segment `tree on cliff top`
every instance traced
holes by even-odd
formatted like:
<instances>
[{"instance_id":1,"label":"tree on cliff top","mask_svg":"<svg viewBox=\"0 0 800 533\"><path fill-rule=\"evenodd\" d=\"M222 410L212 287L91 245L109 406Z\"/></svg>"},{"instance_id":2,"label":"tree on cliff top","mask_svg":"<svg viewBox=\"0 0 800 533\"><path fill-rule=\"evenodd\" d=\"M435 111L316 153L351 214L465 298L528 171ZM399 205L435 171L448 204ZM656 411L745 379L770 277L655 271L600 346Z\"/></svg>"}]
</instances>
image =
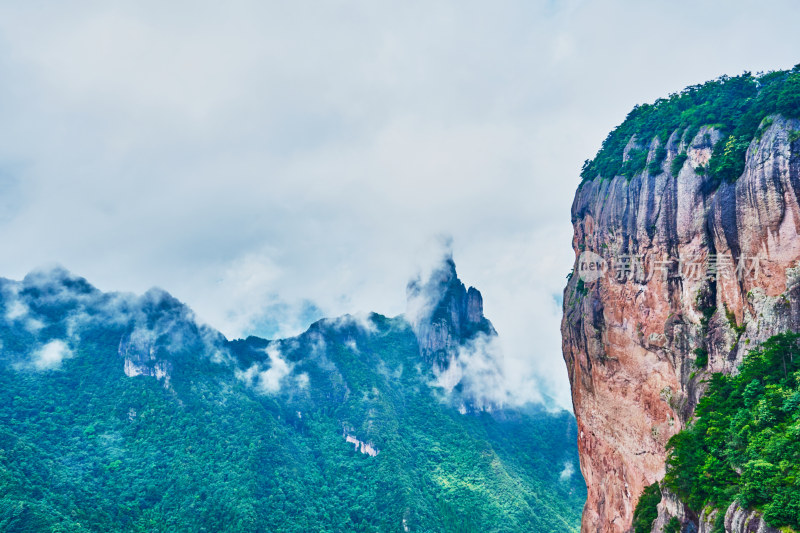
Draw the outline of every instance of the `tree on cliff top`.
<instances>
[{"instance_id":1,"label":"tree on cliff top","mask_svg":"<svg viewBox=\"0 0 800 533\"><path fill-rule=\"evenodd\" d=\"M735 180L743 169L746 150L751 140L757 136L763 119L772 114L778 113L790 118L800 117L800 68L796 67L790 71L778 71L754 76L749 72L733 77L724 76L700 85L694 85L653 103L635 106L623 122L607 136L595 158L584 163L581 173L582 180L609 179L619 175L631 177L645 170L653 174L662 172L660 164L647 165L646 158L638 157L635 150L630 150L626 159L622 156L632 138L637 150L646 150L652 140L657 138L662 148L675 131L684 142L690 142L702 126L713 126L725 135L723 146L715 151L709 166L710 172L716 183Z\"/></svg>"}]
</instances>

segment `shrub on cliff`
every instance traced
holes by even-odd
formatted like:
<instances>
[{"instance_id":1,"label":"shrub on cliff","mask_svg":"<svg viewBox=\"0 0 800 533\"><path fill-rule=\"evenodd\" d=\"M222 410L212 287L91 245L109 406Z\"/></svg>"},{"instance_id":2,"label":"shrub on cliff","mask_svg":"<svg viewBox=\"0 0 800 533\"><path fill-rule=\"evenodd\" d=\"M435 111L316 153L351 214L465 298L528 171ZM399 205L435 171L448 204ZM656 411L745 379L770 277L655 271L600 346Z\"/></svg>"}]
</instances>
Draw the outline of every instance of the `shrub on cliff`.
<instances>
[{"instance_id":1,"label":"shrub on cliff","mask_svg":"<svg viewBox=\"0 0 800 533\"><path fill-rule=\"evenodd\" d=\"M745 165L745 155L751 139L744 137L738 138L733 135L728 135L722 142L718 142L715 146L709 164L708 171L718 183L724 181L730 182L734 181L743 173Z\"/></svg>"},{"instance_id":2,"label":"shrub on cliff","mask_svg":"<svg viewBox=\"0 0 800 533\"><path fill-rule=\"evenodd\" d=\"M623 151L633 137L638 150L646 151L651 140L658 137L662 147L674 131L686 142L690 142L702 126L714 126L726 136L715 151L709 166L709 171L716 184L737 179L743 170L747 146L757 134L762 120L770 114L779 113L788 117L800 117L800 68L790 71L777 71L755 76L748 72L736 77L724 76L700 85L691 86L654 103L635 106L623 122L607 136L595 158L584 163L581 173L582 180L591 180L598 177L609 179L622 174L629 179L646 168L652 174L658 173L665 154L656 153L649 166L646 158L636 157L623 162ZM672 174L676 176L678 168L672 167Z\"/></svg>"},{"instance_id":3,"label":"shrub on cliff","mask_svg":"<svg viewBox=\"0 0 800 533\"><path fill-rule=\"evenodd\" d=\"M776 108L778 112L788 117L796 118L800 117L800 72L794 72L787 78L783 88L778 96Z\"/></svg>"},{"instance_id":4,"label":"shrub on cliff","mask_svg":"<svg viewBox=\"0 0 800 533\"><path fill-rule=\"evenodd\" d=\"M644 488L644 490L635 508L634 512L632 525L635 533L650 533L653 523L658 515L657 507L663 497L658 482Z\"/></svg>"},{"instance_id":5,"label":"shrub on cliff","mask_svg":"<svg viewBox=\"0 0 800 533\"><path fill-rule=\"evenodd\" d=\"M681 524L677 517L672 517L664 527L663 529L663 533L681 533Z\"/></svg>"},{"instance_id":6,"label":"shrub on cliff","mask_svg":"<svg viewBox=\"0 0 800 533\"><path fill-rule=\"evenodd\" d=\"M800 528L800 360L799 333L786 333L771 338L759 348L750 352L735 376L713 374L707 392L698 404L693 422L684 430L670 439L665 484L682 498L696 512L709 505L723 510L736 498L743 506L762 510L767 521L775 527L789 526L796 529Z\"/></svg>"}]
</instances>

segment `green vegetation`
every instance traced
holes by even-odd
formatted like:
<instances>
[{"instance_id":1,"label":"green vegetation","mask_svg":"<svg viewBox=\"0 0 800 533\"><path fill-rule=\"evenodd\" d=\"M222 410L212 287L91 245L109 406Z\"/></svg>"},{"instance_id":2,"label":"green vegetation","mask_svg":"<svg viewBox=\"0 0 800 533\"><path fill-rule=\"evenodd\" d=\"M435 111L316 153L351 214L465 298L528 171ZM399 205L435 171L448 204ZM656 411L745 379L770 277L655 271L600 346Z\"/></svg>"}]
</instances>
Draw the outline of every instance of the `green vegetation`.
<instances>
[{"instance_id":1,"label":"green vegetation","mask_svg":"<svg viewBox=\"0 0 800 533\"><path fill-rule=\"evenodd\" d=\"M728 135L725 139L716 144L713 150L711 159L708 164L708 171L711 176L715 177L717 181L725 181L730 182L734 181L743 173L745 164L745 154L752 138L747 135L743 135L739 137L732 135Z\"/></svg>"},{"instance_id":2,"label":"green vegetation","mask_svg":"<svg viewBox=\"0 0 800 533\"><path fill-rule=\"evenodd\" d=\"M677 177L686 160L688 159L688 155L685 151L676 155L672 161L670 165L670 173L672 177Z\"/></svg>"},{"instance_id":3,"label":"green vegetation","mask_svg":"<svg viewBox=\"0 0 800 533\"><path fill-rule=\"evenodd\" d=\"M793 73L787 77L784 83L784 87L778 95L776 105L776 111L788 117L796 118L800 118L800 73L796 66Z\"/></svg>"},{"instance_id":4,"label":"green vegetation","mask_svg":"<svg viewBox=\"0 0 800 533\"><path fill-rule=\"evenodd\" d=\"M716 312L715 302L716 298L716 282L710 279L708 284L703 286L698 292L696 298L696 305L702 316L700 320L701 330L701 338L707 337L710 322ZM697 368L705 368L708 364L708 349L702 345L693 350L696 357L694 364Z\"/></svg>"},{"instance_id":5,"label":"green vegetation","mask_svg":"<svg viewBox=\"0 0 800 533\"><path fill-rule=\"evenodd\" d=\"M663 533L681 533L681 523L676 517L672 517L663 528Z\"/></svg>"},{"instance_id":6,"label":"green vegetation","mask_svg":"<svg viewBox=\"0 0 800 533\"><path fill-rule=\"evenodd\" d=\"M745 332L746 328L746 324L738 325L736 319L734 312L732 311L725 305L725 314L727 319L730 326L739 337Z\"/></svg>"},{"instance_id":7,"label":"green vegetation","mask_svg":"<svg viewBox=\"0 0 800 533\"><path fill-rule=\"evenodd\" d=\"M637 173L643 169L646 163L648 153L647 150L636 148L632 148L628 154L628 160L623 163L619 172L619 174L623 175L629 180Z\"/></svg>"},{"instance_id":8,"label":"green vegetation","mask_svg":"<svg viewBox=\"0 0 800 533\"><path fill-rule=\"evenodd\" d=\"M658 515L657 507L663 497L658 483L655 483L645 488L636 506L634 512L632 525L635 533L650 533L654 521Z\"/></svg>"},{"instance_id":9,"label":"green vegetation","mask_svg":"<svg viewBox=\"0 0 800 533\"><path fill-rule=\"evenodd\" d=\"M694 362L695 366L699 368L705 368L708 364L708 349L701 347L697 347L694 351L696 358Z\"/></svg>"},{"instance_id":10,"label":"green vegetation","mask_svg":"<svg viewBox=\"0 0 800 533\"><path fill-rule=\"evenodd\" d=\"M721 131L725 137L715 147L707 170L713 178L714 184L737 179L742 174L746 150L751 140L757 135L763 119L772 114L777 113L789 118L800 117L800 64L790 71L777 71L755 76L748 72L736 77L725 76L699 85L691 86L654 103L635 106L623 123L608 135L595 158L585 162L581 172L582 180L591 180L597 177L609 179L621 174L629 179L646 168L646 149L652 139L659 138L659 147L664 147L672 133L677 132L685 142L690 142L702 126L713 126ZM659 148L647 169L652 174L659 173L666 154ZM623 151L633 136L639 146L629 151L629 159L623 162ZM682 162L671 164L671 174L675 176L685 160L685 155Z\"/></svg>"},{"instance_id":11,"label":"green vegetation","mask_svg":"<svg viewBox=\"0 0 800 533\"><path fill-rule=\"evenodd\" d=\"M588 288L587 288L583 279L579 279L577 282L576 287L576 291L579 295L584 296L588 295Z\"/></svg>"},{"instance_id":12,"label":"green vegetation","mask_svg":"<svg viewBox=\"0 0 800 533\"><path fill-rule=\"evenodd\" d=\"M668 446L670 452L664 483L698 513L707 505L723 510L736 498L744 507L762 510L767 521L775 527L790 527L800 530L800 359L799 334L787 333L773 337L746 357L737 375L714 374L710 380L708 390L697 406L694 419L690 426L670 439Z\"/></svg>"},{"instance_id":13,"label":"green vegetation","mask_svg":"<svg viewBox=\"0 0 800 533\"><path fill-rule=\"evenodd\" d=\"M648 166L648 172L652 175L659 175L662 171L662 167L663 163L667 156L667 150L664 144L659 144L655 152L652 160Z\"/></svg>"},{"instance_id":14,"label":"green vegetation","mask_svg":"<svg viewBox=\"0 0 800 533\"><path fill-rule=\"evenodd\" d=\"M412 531L577 531L586 492L580 474L565 474L577 464L575 419L567 412L553 414L533 407L464 414L434 386L432 373L421 364L416 338L404 319L371 315L369 330L351 321L320 321L299 337L280 341L252 338L230 342L199 331L177 302L124 303L154 343L144 351L170 363L170 385L147 375L127 377L118 350L134 326L122 310L109 317L97 311L106 297L87 290L76 296L68 286L18 291L34 318L45 326L34 331L7 319L6 287L0 279L0 529L7 532L129 532L186 531L367 532L402 531L404 521ZM267 347L278 349L288 371L277 391L265 392L235 376L233 367L272 369ZM36 345L67 336L74 355L56 369L40 371L27 364ZM380 450L374 458L358 452L344 438L344 431ZM215 362L200 339L215 338L215 349L228 351L232 361ZM158 335L160 324L169 324L168 334Z\"/></svg>"}]
</instances>

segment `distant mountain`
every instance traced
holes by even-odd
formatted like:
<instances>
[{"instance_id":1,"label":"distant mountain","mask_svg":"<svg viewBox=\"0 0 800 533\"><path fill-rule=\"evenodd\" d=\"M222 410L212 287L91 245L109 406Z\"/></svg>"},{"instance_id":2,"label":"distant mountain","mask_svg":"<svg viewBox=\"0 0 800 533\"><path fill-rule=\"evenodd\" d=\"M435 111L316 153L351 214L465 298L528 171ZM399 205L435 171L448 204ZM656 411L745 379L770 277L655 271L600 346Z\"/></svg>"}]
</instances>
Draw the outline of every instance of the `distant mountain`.
<instances>
[{"instance_id":1,"label":"distant mountain","mask_svg":"<svg viewBox=\"0 0 800 533\"><path fill-rule=\"evenodd\" d=\"M440 275L409 290L415 301L427 310L410 321L373 314L321 320L293 339L268 340L255 337L230 341L217 331L197 323L191 310L162 290L152 290L141 296L101 292L82 279L60 269L32 273L20 282L0 279L0 531L577 531L586 489L577 468L576 431L574 416L530 405L520 408L477 402L465 376L452 386L442 386L440 377L458 362L460 350L495 332L483 315L479 293L460 284L451 260ZM444 346L431 341L426 332L443 332Z\"/></svg>"},{"instance_id":2,"label":"distant mountain","mask_svg":"<svg viewBox=\"0 0 800 533\"><path fill-rule=\"evenodd\" d=\"M434 269L427 280L415 279L407 285L408 315L419 341L421 357L428 363L442 369L449 367L449 359L457 355L459 347L481 335L497 336L491 322L483 316L483 300L480 292L473 287L466 288L457 275L454 260L448 256L438 268Z\"/></svg>"}]
</instances>

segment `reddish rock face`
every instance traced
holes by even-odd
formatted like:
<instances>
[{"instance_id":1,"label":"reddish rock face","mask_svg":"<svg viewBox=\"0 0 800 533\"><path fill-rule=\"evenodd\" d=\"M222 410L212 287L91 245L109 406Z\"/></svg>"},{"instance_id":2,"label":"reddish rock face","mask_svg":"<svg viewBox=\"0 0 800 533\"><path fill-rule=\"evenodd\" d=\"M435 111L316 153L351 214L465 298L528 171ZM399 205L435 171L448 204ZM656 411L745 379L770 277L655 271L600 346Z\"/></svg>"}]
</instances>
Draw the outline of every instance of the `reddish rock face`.
<instances>
[{"instance_id":1,"label":"reddish rock face","mask_svg":"<svg viewBox=\"0 0 800 533\"><path fill-rule=\"evenodd\" d=\"M720 133L704 127L694 139L681 141L676 132L667 142L668 155L660 175L639 174L629 181L622 177L581 183L572 207L576 268L564 292L563 353L569 370L575 414L578 420L581 467L589 490L581 527L583 532L622 532L630 529L633 510L644 487L663 478L666 441L683 427L692 414L708 372L733 372L749 349L776 333L800 327L800 162L799 121L775 117L770 127L749 147L744 174L734 183L717 185L694 169L707 163ZM597 253L607 263L601 276L580 269L583 252ZM689 155L677 177L669 175L671 161L684 150ZM694 361L704 351L708 353L708 368L698 368ZM648 146L652 160L658 140Z\"/></svg>"}]
</instances>

